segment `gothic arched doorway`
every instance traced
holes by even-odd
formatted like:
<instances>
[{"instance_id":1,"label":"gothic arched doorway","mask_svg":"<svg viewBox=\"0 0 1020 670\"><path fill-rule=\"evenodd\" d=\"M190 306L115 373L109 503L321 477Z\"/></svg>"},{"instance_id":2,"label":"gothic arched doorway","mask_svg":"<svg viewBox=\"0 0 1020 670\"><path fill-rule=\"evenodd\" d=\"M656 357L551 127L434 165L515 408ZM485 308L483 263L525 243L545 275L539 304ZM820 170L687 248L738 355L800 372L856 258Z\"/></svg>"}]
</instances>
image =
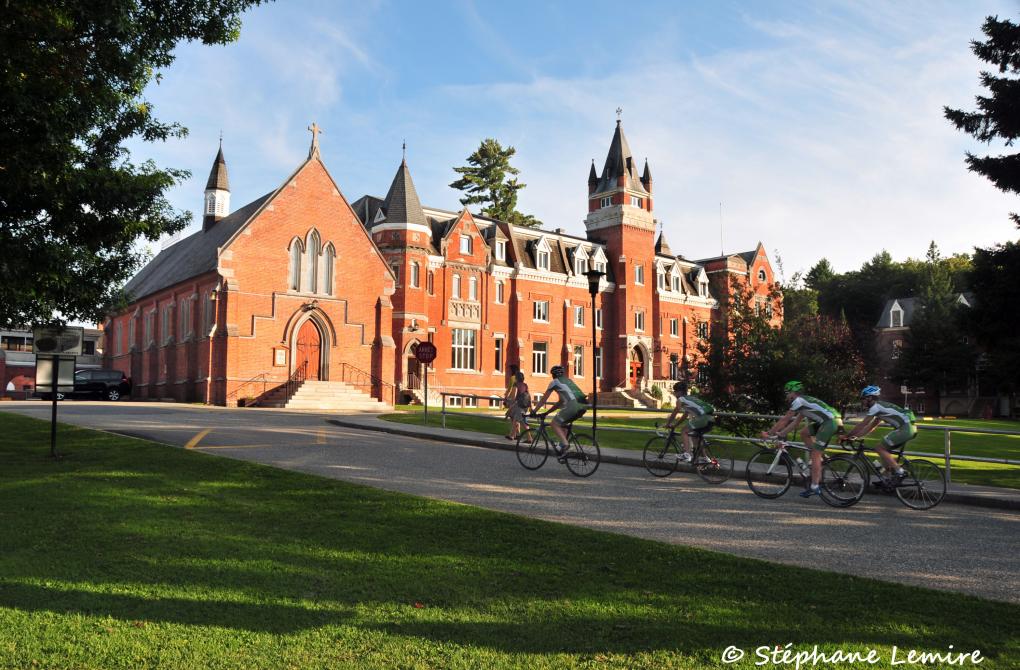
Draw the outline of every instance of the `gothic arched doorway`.
<instances>
[{"instance_id":1,"label":"gothic arched doorway","mask_svg":"<svg viewBox=\"0 0 1020 670\"><path fill-rule=\"evenodd\" d=\"M304 368L304 378L310 380L318 380L322 378L322 336L318 328L312 319L307 319L300 327L297 333L294 362L296 372Z\"/></svg>"},{"instance_id":2,"label":"gothic arched doorway","mask_svg":"<svg viewBox=\"0 0 1020 670\"><path fill-rule=\"evenodd\" d=\"M628 359L629 365L629 380L631 388L637 388L641 380L644 376L645 358L640 347L635 346L630 350Z\"/></svg>"},{"instance_id":3,"label":"gothic arched doorway","mask_svg":"<svg viewBox=\"0 0 1020 670\"><path fill-rule=\"evenodd\" d=\"M408 347L405 358L405 382L406 388L413 390L421 389L422 385L421 372L422 374L422 366L416 357L416 351L419 343L415 341Z\"/></svg>"}]
</instances>

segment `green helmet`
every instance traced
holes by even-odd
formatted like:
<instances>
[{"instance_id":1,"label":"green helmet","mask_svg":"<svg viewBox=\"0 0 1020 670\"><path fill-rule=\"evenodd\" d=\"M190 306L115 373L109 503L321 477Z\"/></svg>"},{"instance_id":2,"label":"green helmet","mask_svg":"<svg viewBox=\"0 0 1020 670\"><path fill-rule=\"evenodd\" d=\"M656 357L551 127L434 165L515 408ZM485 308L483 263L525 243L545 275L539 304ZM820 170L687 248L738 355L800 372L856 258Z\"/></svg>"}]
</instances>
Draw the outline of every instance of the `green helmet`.
<instances>
[{"instance_id":1,"label":"green helmet","mask_svg":"<svg viewBox=\"0 0 1020 670\"><path fill-rule=\"evenodd\" d=\"M804 386L802 382L794 380L787 382L784 386L784 391L787 393L798 393L803 391Z\"/></svg>"}]
</instances>

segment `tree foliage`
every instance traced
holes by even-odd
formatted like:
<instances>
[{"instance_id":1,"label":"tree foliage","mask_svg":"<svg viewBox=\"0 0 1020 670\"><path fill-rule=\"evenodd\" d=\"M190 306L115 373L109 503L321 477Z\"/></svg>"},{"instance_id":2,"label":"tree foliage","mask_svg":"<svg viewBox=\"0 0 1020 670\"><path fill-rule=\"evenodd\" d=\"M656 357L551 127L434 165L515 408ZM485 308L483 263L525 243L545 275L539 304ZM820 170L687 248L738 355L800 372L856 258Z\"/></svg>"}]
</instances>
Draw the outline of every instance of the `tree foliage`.
<instances>
[{"instance_id":1,"label":"tree foliage","mask_svg":"<svg viewBox=\"0 0 1020 670\"><path fill-rule=\"evenodd\" d=\"M982 379L994 387L997 392L1015 395L1020 389L1020 287L1020 243L1010 242L988 249L976 249L972 279L976 300L974 307L965 313L965 328L984 350L979 369Z\"/></svg>"},{"instance_id":2,"label":"tree foliage","mask_svg":"<svg viewBox=\"0 0 1020 670\"><path fill-rule=\"evenodd\" d=\"M526 186L516 178L520 171L509 163L516 150L512 145L504 148L498 140L487 137L480 145L478 149L467 158L468 166L453 168L462 177L449 185L453 188L467 193L460 201L462 205L485 204L481 211L483 215L518 225L533 227L541 226L541 222L531 215L522 214L517 209L518 192Z\"/></svg>"},{"instance_id":3,"label":"tree foliage","mask_svg":"<svg viewBox=\"0 0 1020 670\"><path fill-rule=\"evenodd\" d=\"M981 85L988 91L987 95L976 96L977 111L966 111L944 107L945 116L958 129L985 143L1000 140L1009 148L1020 135L1020 79L1016 78L1020 70L1020 26L1008 20L1001 20L997 17L987 17L981 29L987 39L971 41L971 49L978 58L994 67L998 74L987 71L980 72ZM999 189L1008 193L1020 194L1020 154L1014 152L1009 154L980 156L967 151L966 162L970 170L986 177ZM1020 217L1012 213L1011 217L1020 228Z\"/></svg>"},{"instance_id":4,"label":"tree foliage","mask_svg":"<svg viewBox=\"0 0 1020 670\"><path fill-rule=\"evenodd\" d=\"M152 240L185 227L191 214L174 211L165 196L166 190L189 175L183 170L158 168L152 161L136 164L123 144L132 137L151 142L183 137L187 130L176 123L159 122L142 94L146 86L174 61L174 47L181 41L199 40L206 44L223 44L238 38L241 11L260 0L109 0L102 2L71 0L60 2L6 2L0 23L1 92L0 101L0 260L0 326L14 326L55 319L101 320L107 306L118 298L118 289L143 260L135 242L141 238Z\"/></svg>"},{"instance_id":5,"label":"tree foliage","mask_svg":"<svg viewBox=\"0 0 1020 670\"><path fill-rule=\"evenodd\" d=\"M962 390L967 387L968 378L974 369L976 352L962 328L963 316L949 267L943 262L933 241L928 250L918 294L918 304L911 321L909 330L904 337L904 345L893 376L902 383L911 385L938 388L944 392L948 389Z\"/></svg>"}]
</instances>

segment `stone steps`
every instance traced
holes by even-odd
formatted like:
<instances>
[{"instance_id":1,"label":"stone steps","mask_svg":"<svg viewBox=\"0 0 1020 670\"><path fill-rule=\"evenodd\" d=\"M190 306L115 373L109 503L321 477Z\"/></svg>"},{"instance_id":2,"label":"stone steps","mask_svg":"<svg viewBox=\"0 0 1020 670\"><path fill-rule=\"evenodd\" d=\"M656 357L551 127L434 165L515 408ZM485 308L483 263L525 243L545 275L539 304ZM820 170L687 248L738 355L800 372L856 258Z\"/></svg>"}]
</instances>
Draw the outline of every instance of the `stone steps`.
<instances>
[{"instance_id":1,"label":"stone steps","mask_svg":"<svg viewBox=\"0 0 1020 670\"><path fill-rule=\"evenodd\" d=\"M295 409L343 411L386 411L392 409L389 405L377 400L361 390L343 382L311 380L303 382L288 399L286 387L278 388L266 396L259 404L264 407Z\"/></svg>"}]
</instances>

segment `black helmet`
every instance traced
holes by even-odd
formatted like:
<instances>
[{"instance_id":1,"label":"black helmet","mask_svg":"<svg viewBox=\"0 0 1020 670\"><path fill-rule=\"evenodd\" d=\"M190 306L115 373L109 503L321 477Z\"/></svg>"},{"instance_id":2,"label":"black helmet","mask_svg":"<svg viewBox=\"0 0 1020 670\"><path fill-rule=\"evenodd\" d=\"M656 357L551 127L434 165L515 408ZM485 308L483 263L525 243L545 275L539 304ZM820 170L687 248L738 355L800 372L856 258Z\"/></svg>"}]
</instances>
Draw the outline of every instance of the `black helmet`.
<instances>
[{"instance_id":1,"label":"black helmet","mask_svg":"<svg viewBox=\"0 0 1020 670\"><path fill-rule=\"evenodd\" d=\"M561 365L556 365L551 368L550 372L552 377L556 378L562 376L564 373L564 369Z\"/></svg>"},{"instance_id":2,"label":"black helmet","mask_svg":"<svg viewBox=\"0 0 1020 670\"><path fill-rule=\"evenodd\" d=\"M673 389L674 395L678 397L681 396L687 395L688 391L687 384L682 381L678 381L673 385Z\"/></svg>"}]
</instances>

